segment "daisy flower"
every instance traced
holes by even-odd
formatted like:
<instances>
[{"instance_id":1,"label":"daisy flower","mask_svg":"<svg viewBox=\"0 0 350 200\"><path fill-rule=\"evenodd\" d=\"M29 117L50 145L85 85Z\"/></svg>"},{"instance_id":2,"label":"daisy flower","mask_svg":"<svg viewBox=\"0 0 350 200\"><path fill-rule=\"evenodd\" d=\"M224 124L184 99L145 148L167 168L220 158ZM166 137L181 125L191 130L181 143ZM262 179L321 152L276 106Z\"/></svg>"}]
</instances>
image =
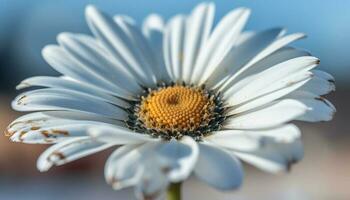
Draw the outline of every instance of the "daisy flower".
<instances>
[{"instance_id":1,"label":"daisy flower","mask_svg":"<svg viewBox=\"0 0 350 200\"><path fill-rule=\"evenodd\" d=\"M40 87L20 94L11 104L16 111L33 112L18 118L8 126L6 133L12 141L36 144L53 144L38 158L37 167L42 172L54 166L61 165L109 148L116 148L105 165L105 179L116 189L134 186L139 198L150 199L162 198L167 188L178 190L179 184L192 175L218 189L228 190L240 187L243 177L241 160L269 172L286 171L304 156L298 127L288 122L295 120L313 122L331 120L335 110L334 106L322 96L335 89L333 77L328 73L313 69L319 64L319 60L306 51L288 46L292 42L305 37L302 33L287 34L283 28L273 28L258 32L242 31L250 13L249 9L239 8L231 11L214 26L214 3L201 3L188 15L176 15L165 23L161 17L155 14L148 16L140 28L132 18L122 15L111 17L92 6L86 7L86 19L93 36L73 33L62 33L57 36L58 45L47 45L42 52L44 59L62 75L58 77L42 76L28 78L19 84L17 88Z\"/></svg>"}]
</instances>

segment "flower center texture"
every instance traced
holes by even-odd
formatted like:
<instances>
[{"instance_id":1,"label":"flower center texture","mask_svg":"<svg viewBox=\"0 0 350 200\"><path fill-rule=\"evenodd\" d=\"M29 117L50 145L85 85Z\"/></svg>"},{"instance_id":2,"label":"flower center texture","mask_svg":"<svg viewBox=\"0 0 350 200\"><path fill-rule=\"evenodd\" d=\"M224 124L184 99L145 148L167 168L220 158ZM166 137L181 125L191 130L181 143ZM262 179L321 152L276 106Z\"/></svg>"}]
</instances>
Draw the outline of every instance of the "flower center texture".
<instances>
[{"instance_id":1,"label":"flower center texture","mask_svg":"<svg viewBox=\"0 0 350 200\"><path fill-rule=\"evenodd\" d=\"M143 132L149 133L154 136L167 139L174 138L179 138L184 135L189 135L195 137L198 139L205 134L218 129L223 119L223 111L222 104L218 95L215 95L211 92L199 87L190 87L182 85L173 85L171 86L166 86L151 90L148 90L144 95L140 97L140 101L132 107L133 113L129 118L128 123L129 127L135 130L141 130Z\"/></svg>"},{"instance_id":2,"label":"flower center texture","mask_svg":"<svg viewBox=\"0 0 350 200\"><path fill-rule=\"evenodd\" d=\"M142 102L140 108L140 117L147 127L158 129L182 131L197 129L201 124L205 124L209 122L210 116L214 108L214 102L204 95L202 90L189 88L181 86L173 86L175 87L170 87L156 91L151 92Z\"/></svg>"}]
</instances>

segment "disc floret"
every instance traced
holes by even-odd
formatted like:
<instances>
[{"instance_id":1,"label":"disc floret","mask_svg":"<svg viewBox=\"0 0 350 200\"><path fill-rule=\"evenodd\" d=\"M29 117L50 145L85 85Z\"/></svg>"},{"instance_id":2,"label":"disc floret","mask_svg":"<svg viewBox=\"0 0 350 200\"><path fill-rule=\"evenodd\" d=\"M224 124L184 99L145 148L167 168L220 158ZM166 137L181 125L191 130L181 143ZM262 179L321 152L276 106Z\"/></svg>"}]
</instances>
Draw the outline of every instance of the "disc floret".
<instances>
[{"instance_id":1,"label":"disc floret","mask_svg":"<svg viewBox=\"0 0 350 200\"><path fill-rule=\"evenodd\" d=\"M199 140L204 135L219 129L220 125L223 120L223 112L222 103L220 99L220 95L216 95L214 92L206 90L205 87L197 87L175 84L174 85L159 87L155 89L149 89L140 97L140 101L135 104L132 108L133 114L129 117L128 124L133 130L145 132L157 137L161 137L165 139L180 138L184 135L189 135Z\"/></svg>"}]
</instances>

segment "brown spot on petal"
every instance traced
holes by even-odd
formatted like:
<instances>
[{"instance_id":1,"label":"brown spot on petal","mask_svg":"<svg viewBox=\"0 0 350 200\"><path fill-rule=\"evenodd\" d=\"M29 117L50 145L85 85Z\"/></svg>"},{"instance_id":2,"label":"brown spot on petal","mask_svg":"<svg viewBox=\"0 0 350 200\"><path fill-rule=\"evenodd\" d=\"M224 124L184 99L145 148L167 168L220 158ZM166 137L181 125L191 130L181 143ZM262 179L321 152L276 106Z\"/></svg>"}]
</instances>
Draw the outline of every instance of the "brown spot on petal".
<instances>
[{"instance_id":1,"label":"brown spot on petal","mask_svg":"<svg viewBox=\"0 0 350 200\"><path fill-rule=\"evenodd\" d=\"M53 139L45 138L44 141L48 143L53 143L55 141Z\"/></svg>"},{"instance_id":2,"label":"brown spot on petal","mask_svg":"<svg viewBox=\"0 0 350 200\"><path fill-rule=\"evenodd\" d=\"M28 96L24 95L18 99L17 103L18 105L23 104L23 100Z\"/></svg>"},{"instance_id":3,"label":"brown spot on petal","mask_svg":"<svg viewBox=\"0 0 350 200\"><path fill-rule=\"evenodd\" d=\"M23 142L23 138L22 137L29 131L22 131L19 136L19 141L22 142Z\"/></svg>"},{"instance_id":4,"label":"brown spot on petal","mask_svg":"<svg viewBox=\"0 0 350 200\"><path fill-rule=\"evenodd\" d=\"M324 97L320 96L318 97L317 97L314 99L321 101L327 105L327 106L332 107L327 101Z\"/></svg>"},{"instance_id":5,"label":"brown spot on petal","mask_svg":"<svg viewBox=\"0 0 350 200\"><path fill-rule=\"evenodd\" d=\"M31 130L34 130L32 131L40 129L40 127L33 126L32 128L31 126Z\"/></svg>"},{"instance_id":6,"label":"brown spot on petal","mask_svg":"<svg viewBox=\"0 0 350 200\"><path fill-rule=\"evenodd\" d=\"M50 135L48 131L46 130L42 130L41 133L44 137L48 138Z\"/></svg>"},{"instance_id":7,"label":"brown spot on petal","mask_svg":"<svg viewBox=\"0 0 350 200\"><path fill-rule=\"evenodd\" d=\"M67 136L69 135L69 132L64 130L52 130L52 133L55 134L59 134Z\"/></svg>"},{"instance_id":8,"label":"brown spot on petal","mask_svg":"<svg viewBox=\"0 0 350 200\"><path fill-rule=\"evenodd\" d=\"M61 160L67 159L66 158L66 156L62 153L58 151L56 151L51 154L55 156L56 156Z\"/></svg>"},{"instance_id":9,"label":"brown spot on petal","mask_svg":"<svg viewBox=\"0 0 350 200\"><path fill-rule=\"evenodd\" d=\"M325 101L325 98L321 96L315 98L316 100Z\"/></svg>"},{"instance_id":10,"label":"brown spot on petal","mask_svg":"<svg viewBox=\"0 0 350 200\"><path fill-rule=\"evenodd\" d=\"M36 126L33 124L40 122L40 121L44 122L48 120L46 118L42 118L42 119L33 120L19 121L14 122L9 125L9 128L11 128L16 125L21 124L29 124L33 126Z\"/></svg>"},{"instance_id":11,"label":"brown spot on petal","mask_svg":"<svg viewBox=\"0 0 350 200\"><path fill-rule=\"evenodd\" d=\"M69 132L64 130L44 130L40 131L43 136L47 138L54 137L58 137L55 135L61 135L68 136L69 134Z\"/></svg>"},{"instance_id":12,"label":"brown spot on petal","mask_svg":"<svg viewBox=\"0 0 350 200\"><path fill-rule=\"evenodd\" d=\"M4 134L6 137L10 137L16 132L12 131L9 131L9 128L7 128L8 129L5 129Z\"/></svg>"}]
</instances>

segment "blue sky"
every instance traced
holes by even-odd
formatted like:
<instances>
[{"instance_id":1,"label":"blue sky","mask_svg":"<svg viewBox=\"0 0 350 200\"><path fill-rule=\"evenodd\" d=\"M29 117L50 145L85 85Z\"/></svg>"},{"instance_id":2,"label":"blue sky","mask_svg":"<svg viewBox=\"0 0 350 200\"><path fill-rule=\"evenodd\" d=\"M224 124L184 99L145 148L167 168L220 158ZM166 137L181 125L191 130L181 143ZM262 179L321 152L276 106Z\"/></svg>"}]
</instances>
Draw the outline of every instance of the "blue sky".
<instances>
[{"instance_id":1,"label":"blue sky","mask_svg":"<svg viewBox=\"0 0 350 200\"><path fill-rule=\"evenodd\" d=\"M124 14L132 16L139 22L147 15L154 12L159 13L167 19L178 13L188 13L194 6L203 1L191 0L107 0L86 1L82 0L62 0L58 1L42 0L21 1L5 0L0 0L0 43L11 44L13 56L17 59L15 66L19 68L21 78L30 75L39 74L43 71L47 70L47 66L43 61L40 54L41 49L45 44L54 43L57 34L64 31L79 32L88 32L87 27L84 21L84 7L88 4L94 4L111 14ZM252 14L247 26L247 30L261 30L277 26L287 27L288 32L303 32L309 35L307 39L294 43L294 45L308 50L321 59L321 68L335 75L338 82L345 84L349 83L348 75L350 75L350 0L345 0L270 0L221 0L216 2L216 19L218 19L233 8L240 6L252 8ZM0 50L5 46L0 45Z\"/></svg>"}]
</instances>

